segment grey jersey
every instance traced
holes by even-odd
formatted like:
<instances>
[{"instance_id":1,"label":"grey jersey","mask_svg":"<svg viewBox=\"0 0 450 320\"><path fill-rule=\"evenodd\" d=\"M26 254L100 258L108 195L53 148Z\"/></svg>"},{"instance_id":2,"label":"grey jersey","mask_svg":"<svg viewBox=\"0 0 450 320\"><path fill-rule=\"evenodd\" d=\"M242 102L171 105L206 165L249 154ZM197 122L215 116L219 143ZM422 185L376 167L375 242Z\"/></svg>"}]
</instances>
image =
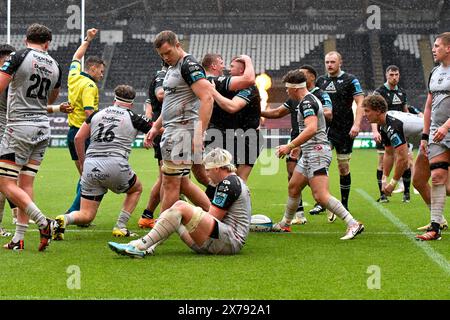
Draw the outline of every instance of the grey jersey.
<instances>
[{"instance_id":1,"label":"grey jersey","mask_svg":"<svg viewBox=\"0 0 450 320\"><path fill-rule=\"evenodd\" d=\"M299 126L299 130L300 134L306 128L305 123L305 119L310 116L316 116L318 119L317 131L314 136L304 143L301 147L303 151L313 151L317 145L329 144L326 131L326 123L323 111L322 103L320 101L314 94L308 93L298 105L298 114L297 112Z\"/></svg>"},{"instance_id":2,"label":"grey jersey","mask_svg":"<svg viewBox=\"0 0 450 320\"><path fill-rule=\"evenodd\" d=\"M388 111L386 114L385 125L381 126L381 131L380 132L384 146L390 146L396 148L406 143L409 139L421 136L424 124L423 118L413 114L400 111Z\"/></svg>"},{"instance_id":3,"label":"grey jersey","mask_svg":"<svg viewBox=\"0 0 450 320\"><path fill-rule=\"evenodd\" d=\"M165 129L165 135L179 128L194 129L194 122L198 120L199 114L200 101L190 87L195 82L203 78L206 79L205 72L203 68L191 55L187 55L179 60L175 66L170 66L164 79L163 86L165 94L162 106L162 124Z\"/></svg>"},{"instance_id":4,"label":"grey jersey","mask_svg":"<svg viewBox=\"0 0 450 320\"><path fill-rule=\"evenodd\" d=\"M441 65L433 69L430 76L428 85L429 93L431 93L433 98L432 101L431 126L431 131L429 132L434 132L437 128L443 125L450 117L450 67L444 67L441 63Z\"/></svg>"},{"instance_id":5,"label":"grey jersey","mask_svg":"<svg viewBox=\"0 0 450 320\"><path fill-rule=\"evenodd\" d=\"M211 204L221 209L227 210L227 212L222 220L223 223L231 227L233 231L233 233L243 246L248 235L251 216L251 204L250 193L248 188L243 180L235 174L231 174L218 184L216 188L214 197Z\"/></svg>"},{"instance_id":6,"label":"grey jersey","mask_svg":"<svg viewBox=\"0 0 450 320\"><path fill-rule=\"evenodd\" d=\"M53 89L61 87L61 70L58 64L48 53L34 49L26 48L26 49L11 53L8 59L0 69L0 71L4 72L12 77L8 91L8 109L7 114L8 124L19 124L36 126L48 121L47 110L47 103L49 94Z\"/></svg>"},{"instance_id":7,"label":"grey jersey","mask_svg":"<svg viewBox=\"0 0 450 320\"><path fill-rule=\"evenodd\" d=\"M144 117L137 115L127 108L114 105L91 115L86 121L90 126L91 130L90 143L86 154L86 158L100 156L108 157L109 156L120 156L128 159L132 144L139 131L146 133L151 129L151 121Z\"/></svg>"},{"instance_id":8,"label":"grey jersey","mask_svg":"<svg viewBox=\"0 0 450 320\"><path fill-rule=\"evenodd\" d=\"M402 111L388 111L387 113L391 118L396 119L402 123L403 130L404 136L408 139L421 136L422 130L423 130L424 122L423 118L422 118L417 115L409 113L406 113Z\"/></svg>"},{"instance_id":9,"label":"grey jersey","mask_svg":"<svg viewBox=\"0 0 450 320\"><path fill-rule=\"evenodd\" d=\"M7 102L7 93L8 89L4 89L6 90L4 92L0 94L0 141L2 137L6 126L6 122Z\"/></svg>"}]
</instances>

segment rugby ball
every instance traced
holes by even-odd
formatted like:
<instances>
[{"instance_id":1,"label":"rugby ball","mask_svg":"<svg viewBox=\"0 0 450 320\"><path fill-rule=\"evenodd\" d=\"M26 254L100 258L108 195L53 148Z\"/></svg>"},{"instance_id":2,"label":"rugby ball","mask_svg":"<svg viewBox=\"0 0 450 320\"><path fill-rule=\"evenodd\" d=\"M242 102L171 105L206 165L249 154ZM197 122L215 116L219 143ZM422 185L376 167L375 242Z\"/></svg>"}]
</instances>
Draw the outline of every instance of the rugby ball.
<instances>
[{"instance_id":1,"label":"rugby ball","mask_svg":"<svg viewBox=\"0 0 450 320\"><path fill-rule=\"evenodd\" d=\"M272 228L273 224L272 220L268 217L264 215L260 214L255 214L257 215L252 215L250 225L250 231L255 232L270 232Z\"/></svg>"}]
</instances>

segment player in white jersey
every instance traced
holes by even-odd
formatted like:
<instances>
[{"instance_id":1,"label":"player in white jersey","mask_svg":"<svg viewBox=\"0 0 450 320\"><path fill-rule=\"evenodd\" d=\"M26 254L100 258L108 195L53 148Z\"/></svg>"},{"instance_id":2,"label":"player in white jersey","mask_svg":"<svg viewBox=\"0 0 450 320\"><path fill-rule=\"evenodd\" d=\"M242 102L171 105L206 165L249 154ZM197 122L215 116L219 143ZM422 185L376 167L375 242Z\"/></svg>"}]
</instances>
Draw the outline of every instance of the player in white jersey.
<instances>
[{"instance_id":1,"label":"player in white jersey","mask_svg":"<svg viewBox=\"0 0 450 320\"><path fill-rule=\"evenodd\" d=\"M161 127L165 129L160 142L163 164L161 169L163 174L162 181L162 188L161 211L168 209L178 200L181 192L195 203L199 204L206 211L211 203L203 191L189 179L189 173L194 162L201 163L201 156L203 144L203 137L211 115L213 103L212 92L212 86L206 78L204 68L190 55L183 50L175 33L171 31L162 31L155 37L154 46L161 57L169 66L163 83L164 93L161 116L157 119L149 133L145 138L144 145L150 147L154 138L159 134Z\"/></svg>"},{"instance_id":2,"label":"player in white jersey","mask_svg":"<svg viewBox=\"0 0 450 320\"><path fill-rule=\"evenodd\" d=\"M421 150L428 154L430 165L432 186L431 187L431 222L430 227L425 234L416 236L417 239L424 241L441 239L440 225L444 223L443 213L446 197L446 187L448 180L448 168L450 161L450 134L449 130L450 126L450 32L446 32L437 36L432 50L434 61L440 65L433 69L431 73L428 85L429 90L424 110L424 127L423 132L424 136L421 142Z\"/></svg>"},{"instance_id":3,"label":"player in white jersey","mask_svg":"<svg viewBox=\"0 0 450 320\"><path fill-rule=\"evenodd\" d=\"M13 223L17 223L17 212L18 208L11 202L0 192L0 236L7 237L13 235L1 227L4 214L4 210L7 199L12 210L13 218ZM7 105L8 87L0 96L0 142L2 138L6 128L7 120ZM4 45L0 45L0 66L2 66L7 59L11 53L15 51L15 48L6 44L2 44ZM66 103L63 103L58 106L47 106L47 112L51 113L57 110L59 110L66 113L70 113L72 111L72 107Z\"/></svg>"},{"instance_id":4,"label":"player in white jersey","mask_svg":"<svg viewBox=\"0 0 450 320\"><path fill-rule=\"evenodd\" d=\"M115 98L114 105L92 114L83 124L75 137L75 146L82 170L81 185L81 205L80 210L56 217L58 225L55 231L54 240L62 240L66 225L83 225L92 222L96 215L103 196L110 190L117 194L127 193L116 224L113 230L113 235L117 237L135 236L125 227L137 204L142 192L142 186L137 176L131 168L128 162L129 155L131 151L131 145L139 132L147 133L151 127L151 120L135 114L131 110L136 93L134 89L127 85L120 85L115 88ZM88 138L91 142L85 154L85 143Z\"/></svg>"},{"instance_id":5,"label":"player in white jersey","mask_svg":"<svg viewBox=\"0 0 450 320\"><path fill-rule=\"evenodd\" d=\"M327 137L325 119L322 105L319 99L308 91L306 87L306 77L300 70L294 70L287 73L283 78L289 98L299 101L298 110L299 135L287 145L282 145L277 148L277 156L283 157L289 154L294 148L301 147L302 155L289 182L288 190L289 196L283 219L272 227L274 232L290 232L292 222L301 199L301 191L309 184L315 199L318 203L343 220L347 225L347 232L340 240L347 240L352 239L364 231L364 225L354 219L348 210L334 197L329 193L328 182L328 169L330 165L332 156L330 144Z\"/></svg>"},{"instance_id":6,"label":"player in white jersey","mask_svg":"<svg viewBox=\"0 0 450 320\"><path fill-rule=\"evenodd\" d=\"M43 251L49 244L56 222L45 217L41 211L34 203L32 199L34 178L38 170L50 138L50 127L47 112L47 104L52 104L58 96L61 83L61 71L59 65L47 52L52 36L51 30L42 25L34 24L27 29L26 38L27 48L11 54L9 58L0 69L0 94L8 88L8 114L6 130L2 139L0 150L0 190L8 199L19 207L18 220L16 224L16 231L12 241L4 246L8 249L19 250L24 248L24 237L30 218L36 222L40 231L40 240L39 251ZM17 184L18 178L20 182L20 188Z\"/></svg>"},{"instance_id":7,"label":"player in white jersey","mask_svg":"<svg viewBox=\"0 0 450 320\"><path fill-rule=\"evenodd\" d=\"M424 124L423 118L418 115L397 111L388 111L388 105L385 99L378 94L367 96L363 101L363 106L365 114L370 123L376 124L380 126L381 132L382 145L384 145L385 151L383 162L382 190L384 194L391 195L399 179L403 174L409 164L408 143L408 139L421 136ZM419 150L414 166L415 168L413 180L414 187L418 190L427 206L430 207L431 203L430 194L430 188L428 181L430 174L430 167L428 159L425 153ZM391 181L387 184L387 178L390 174L395 158L395 169ZM447 223L444 218L441 228L447 228ZM419 229L427 229L428 225Z\"/></svg>"},{"instance_id":8,"label":"player in white jersey","mask_svg":"<svg viewBox=\"0 0 450 320\"><path fill-rule=\"evenodd\" d=\"M246 241L248 235L251 216L251 209L250 192L244 181L234 173L235 168L232 162L232 155L227 151L216 147L206 155L204 159L205 168L208 176L216 186L215 194L208 212L183 201L178 201L169 209L161 213L155 226L147 235L140 239L132 241L126 245L113 242L108 243L110 248L117 253L123 255L142 258L149 254L153 254L157 245L164 241L172 234L177 232L182 240L194 251L201 254L233 255L239 253Z\"/></svg>"},{"instance_id":9,"label":"player in white jersey","mask_svg":"<svg viewBox=\"0 0 450 320\"><path fill-rule=\"evenodd\" d=\"M5 130L7 118L6 119L7 105L7 90L0 94L0 142L2 138ZM0 237L8 237L13 235L4 229L3 229L1 225L3 218L5 205L7 200L5 196L0 192ZM0 64L2 66L11 53L15 51L15 48L9 45L5 44L6 45L0 45Z\"/></svg>"}]
</instances>

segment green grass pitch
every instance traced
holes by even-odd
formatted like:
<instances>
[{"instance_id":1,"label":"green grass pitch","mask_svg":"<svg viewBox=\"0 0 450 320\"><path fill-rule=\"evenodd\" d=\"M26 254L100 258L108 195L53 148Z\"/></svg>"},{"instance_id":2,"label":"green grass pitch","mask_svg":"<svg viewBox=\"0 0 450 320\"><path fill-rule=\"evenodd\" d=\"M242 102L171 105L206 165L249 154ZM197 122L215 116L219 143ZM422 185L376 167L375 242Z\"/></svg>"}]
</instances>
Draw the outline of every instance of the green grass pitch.
<instances>
[{"instance_id":1,"label":"green grass pitch","mask_svg":"<svg viewBox=\"0 0 450 320\"><path fill-rule=\"evenodd\" d=\"M326 221L326 214L312 216L308 214L313 202L309 188L303 195L308 223L303 226L294 226L292 234L251 233L242 252L235 256L204 256L193 253L174 235L158 249L155 255L144 259L131 259L117 255L107 248L107 241L114 241L111 232L123 200L123 195L116 195L110 192L105 196L95 220L95 226L88 229L69 227L64 241L51 243L46 252L38 253L38 233L35 225L29 227L25 240L25 250L21 252L0 251L0 299L274 299L278 300L317 299L450 299L450 233L444 232L442 241L419 243L414 240L415 229L430 221L427 209L420 196L412 194L410 203L402 203L400 194L395 194L388 204L379 205L374 201L378 195L375 176L376 154L375 150L355 150L351 161L352 187L350 198L350 209L353 215L365 224L367 230L351 242L338 240L345 232L344 223L337 219L332 225ZM49 149L35 183L35 202L50 218L63 213L71 203L76 185L76 170L66 149ZM284 160L277 160L272 152L272 160L280 166L276 175L260 175L261 164L256 165L248 183L252 193L253 213L267 214L275 221L281 219L287 197L287 178ZM128 226L143 236L146 232L137 228L137 221L144 207L157 173L156 163L152 151L134 149L129 161L143 183L144 192ZM338 174L334 157L330 173L331 193L340 199ZM13 230L8 206L3 223L7 229ZM448 204L445 211L449 219ZM2 244L9 240L1 238Z\"/></svg>"}]
</instances>

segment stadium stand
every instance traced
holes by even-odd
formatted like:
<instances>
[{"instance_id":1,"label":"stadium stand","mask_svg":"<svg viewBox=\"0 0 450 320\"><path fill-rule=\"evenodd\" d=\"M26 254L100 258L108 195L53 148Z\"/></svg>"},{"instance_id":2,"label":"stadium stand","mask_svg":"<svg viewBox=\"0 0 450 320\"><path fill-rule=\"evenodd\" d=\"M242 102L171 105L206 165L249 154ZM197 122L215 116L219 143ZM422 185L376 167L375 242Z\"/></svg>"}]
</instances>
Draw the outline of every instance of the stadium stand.
<instances>
[{"instance_id":1,"label":"stadium stand","mask_svg":"<svg viewBox=\"0 0 450 320\"><path fill-rule=\"evenodd\" d=\"M337 51L341 53L343 57L343 65L342 69L345 71L355 75L360 81L363 88L373 88L374 86L373 80L372 65L371 53L369 41L369 36L366 34L355 34L345 36L339 39L337 39L336 46Z\"/></svg>"},{"instance_id":2,"label":"stadium stand","mask_svg":"<svg viewBox=\"0 0 450 320\"><path fill-rule=\"evenodd\" d=\"M247 54L254 60L256 73L266 72L277 75L279 74L270 72L279 70L283 67L290 67L293 62L300 63L309 54L319 48L321 43L327 38L327 35L321 34L221 34L192 34L190 37L190 43L189 52L196 57L203 57L205 53L212 52L221 53L226 63L227 63L235 56L242 54Z\"/></svg>"},{"instance_id":3,"label":"stadium stand","mask_svg":"<svg viewBox=\"0 0 450 320\"><path fill-rule=\"evenodd\" d=\"M111 64L107 81L105 88L112 89L119 84L127 83L136 88L146 88L153 72L160 68L161 60L155 51L152 44L144 40L131 38L133 39L128 39L123 43L115 45L113 58Z\"/></svg>"}]
</instances>

